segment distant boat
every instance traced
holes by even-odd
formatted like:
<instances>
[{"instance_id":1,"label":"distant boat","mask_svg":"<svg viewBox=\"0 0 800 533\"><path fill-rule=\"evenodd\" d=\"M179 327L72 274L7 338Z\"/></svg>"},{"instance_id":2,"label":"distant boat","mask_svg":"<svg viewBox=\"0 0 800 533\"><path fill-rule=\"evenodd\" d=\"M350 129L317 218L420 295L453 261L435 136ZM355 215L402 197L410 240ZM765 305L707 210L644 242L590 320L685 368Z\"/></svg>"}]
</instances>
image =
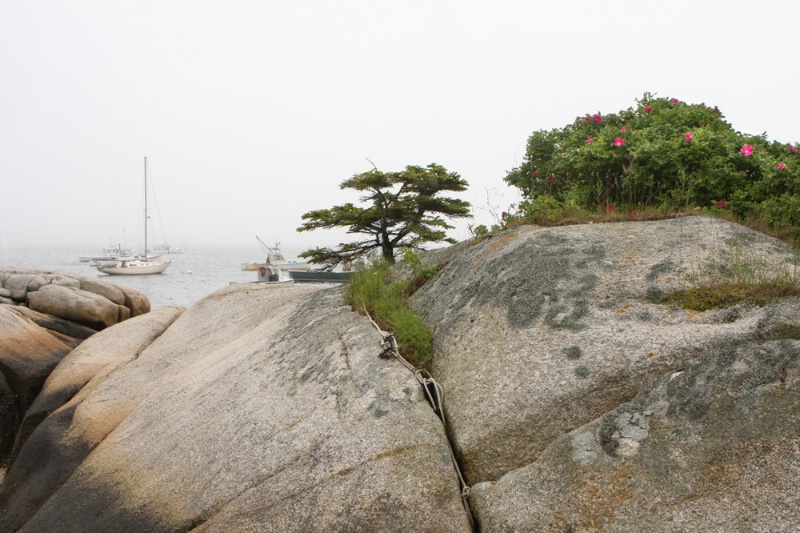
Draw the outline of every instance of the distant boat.
<instances>
[{"instance_id":1,"label":"distant boat","mask_svg":"<svg viewBox=\"0 0 800 533\"><path fill-rule=\"evenodd\" d=\"M353 271L309 271L289 270L288 272L292 280L297 283L309 282L326 283L344 283L349 282L350 278L356 273Z\"/></svg>"},{"instance_id":2,"label":"distant boat","mask_svg":"<svg viewBox=\"0 0 800 533\"><path fill-rule=\"evenodd\" d=\"M153 247L151 251L163 254L183 254L185 250L181 247L176 247L165 243L166 244L158 244Z\"/></svg>"},{"instance_id":3,"label":"distant boat","mask_svg":"<svg viewBox=\"0 0 800 533\"><path fill-rule=\"evenodd\" d=\"M103 273L111 275L138 275L161 274L170 266L170 262L162 262L155 260L139 259L121 260L106 262L102 262L97 266L97 270Z\"/></svg>"},{"instance_id":4,"label":"distant boat","mask_svg":"<svg viewBox=\"0 0 800 533\"><path fill-rule=\"evenodd\" d=\"M256 271L263 267L276 266L282 270L286 271L293 270L310 270L312 266L307 261L297 260L286 260L280 249L280 243L276 243L274 247L267 246L258 236L255 237L267 252L267 257L265 262L261 263L242 263L242 271Z\"/></svg>"},{"instance_id":5,"label":"distant boat","mask_svg":"<svg viewBox=\"0 0 800 533\"><path fill-rule=\"evenodd\" d=\"M132 258L136 256L135 250L122 248L120 244L115 246L109 246L102 248L102 255L90 256L79 256L79 261L82 262L95 263L103 261L112 261L119 257L130 257Z\"/></svg>"},{"instance_id":6,"label":"distant boat","mask_svg":"<svg viewBox=\"0 0 800 533\"><path fill-rule=\"evenodd\" d=\"M103 273L111 275L140 275L161 274L170 266L170 262L163 262L159 261L154 257L148 256L147 231L148 220L147 195L147 159L145 156L144 161L144 257L132 257L120 256L115 257L113 261L103 262L97 265L97 270Z\"/></svg>"}]
</instances>

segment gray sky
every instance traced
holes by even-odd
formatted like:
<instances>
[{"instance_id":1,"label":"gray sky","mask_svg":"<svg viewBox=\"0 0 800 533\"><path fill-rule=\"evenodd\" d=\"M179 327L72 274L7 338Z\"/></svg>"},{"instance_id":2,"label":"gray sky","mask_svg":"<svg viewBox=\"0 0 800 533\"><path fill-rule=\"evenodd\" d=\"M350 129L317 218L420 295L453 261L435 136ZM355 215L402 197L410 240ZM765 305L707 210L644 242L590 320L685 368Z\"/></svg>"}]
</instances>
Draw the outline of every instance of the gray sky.
<instances>
[{"instance_id":1,"label":"gray sky","mask_svg":"<svg viewBox=\"0 0 800 533\"><path fill-rule=\"evenodd\" d=\"M344 179L372 168L367 158L383 171L436 162L466 178L471 188L461 196L475 206L476 223L492 223L491 207L498 212L519 199L502 181L506 171L520 163L528 135L535 130L559 127L588 112L612 113L633 105L644 92L718 106L736 129L785 142L800 141L800 108L798 104L800 3L795 0L748 2L734 0L653 2L612 0L540 1L258 1L0 0L0 243L3 247L29 245L81 245L91 252L111 242L141 246L143 156L148 157L164 232L171 244L184 246L251 245L259 251L254 236L295 249L339 243L343 232L294 233L304 212L357 199L356 194L337 188ZM451 234L460 239L468 236L462 222Z\"/></svg>"}]
</instances>

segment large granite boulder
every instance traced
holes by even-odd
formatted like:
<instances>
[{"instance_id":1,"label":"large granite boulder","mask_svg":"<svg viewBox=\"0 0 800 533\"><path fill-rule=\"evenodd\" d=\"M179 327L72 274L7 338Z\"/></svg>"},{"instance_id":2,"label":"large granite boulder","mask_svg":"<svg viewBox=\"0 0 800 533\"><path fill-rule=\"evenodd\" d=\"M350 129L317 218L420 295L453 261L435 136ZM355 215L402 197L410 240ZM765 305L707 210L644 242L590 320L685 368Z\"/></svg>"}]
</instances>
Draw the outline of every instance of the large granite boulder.
<instances>
[{"instance_id":1,"label":"large granite boulder","mask_svg":"<svg viewBox=\"0 0 800 533\"><path fill-rule=\"evenodd\" d=\"M22 422L12 464L0 489L0 531L470 531L470 520L448 448L448 436L471 487L466 493L479 531L793 531L800 522L800 502L794 488L800 481L800 298L700 312L660 303L665 295L713 274L757 268L765 277L794 269L798 255L776 240L723 221L698 217L663 221L549 228L526 227L432 253L429 260L442 264L440 273L415 295L413 302L433 331L436 351L431 370L443 388L448 435L426 401L416 377L395 359L382 359L381 337L368 321L342 304L342 291L321 286L245 284L224 288L182 313L167 309L112 326L84 342L57 366ZM6 408L12 383L0 383L0 411ZM41 320L26 309L22 317Z\"/></svg>"},{"instance_id":2,"label":"large granite boulder","mask_svg":"<svg viewBox=\"0 0 800 533\"><path fill-rule=\"evenodd\" d=\"M19 425L49 374L70 351L99 330L129 318L149 311L149 301L141 292L79 275L60 272L2 267L0 271L0 468L4 467L12 456L11 450L15 437L19 442Z\"/></svg>"},{"instance_id":3,"label":"large granite boulder","mask_svg":"<svg viewBox=\"0 0 800 533\"><path fill-rule=\"evenodd\" d=\"M41 326L32 320L16 306L0 305L0 467L7 465L14 438L20 421L38 393L50 372L73 348L79 344L80 340Z\"/></svg>"},{"instance_id":4,"label":"large granite boulder","mask_svg":"<svg viewBox=\"0 0 800 533\"><path fill-rule=\"evenodd\" d=\"M41 397L42 412L54 411L37 426L24 445L0 490L0 531L207 531L471 531L442 425L425 400L415 376L398 361L381 359L380 335L367 320L343 305L341 290L308 286L273 286L245 284L225 288L194 305L132 360L130 350L120 345L115 332L139 319L111 327L89 341L53 373ZM108 355L123 350L125 357Z\"/></svg>"},{"instance_id":5,"label":"large granite boulder","mask_svg":"<svg viewBox=\"0 0 800 533\"><path fill-rule=\"evenodd\" d=\"M636 397L595 420L557 438L534 463L503 475L496 483L484 482L472 487L471 502L484 532L539 531L793 531L800 527L800 381L800 340L763 340L730 343L702 351L673 372L644 387ZM790 310L796 328L800 299L769 307L768 312ZM770 328L767 339L776 332Z\"/></svg>"},{"instance_id":6,"label":"large granite boulder","mask_svg":"<svg viewBox=\"0 0 800 533\"><path fill-rule=\"evenodd\" d=\"M91 388L90 381L98 382L101 376L107 375L118 366L133 360L180 316L185 308L171 306L160 309L119 325L112 330L104 330L91 337L64 357L56 368L50 375L31 406L27 409L16 437L14 450L11 455L13 459L28 437L43 420L82 391L85 395Z\"/></svg>"},{"instance_id":7,"label":"large granite boulder","mask_svg":"<svg viewBox=\"0 0 800 533\"><path fill-rule=\"evenodd\" d=\"M67 355L48 378L41 392L25 415L18 432L12 457L13 467L0 489L0 513L10 508L11 514L0 519L0 530L5 531L16 515L34 513L71 474L96 444L108 433L109 429L100 430L100 434L95 439L69 438L70 428L75 417L75 409L82 399L116 368L136 359L143 350L160 336L183 312L182 307L165 307L96 334ZM103 421L97 421L94 426L101 426Z\"/></svg>"},{"instance_id":8,"label":"large granite boulder","mask_svg":"<svg viewBox=\"0 0 800 533\"><path fill-rule=\"evenodd\" d=\"M596 530L586 525L597 517L572 508L565 518L529 519L561 495L564 502L577 502L566 496L578 486L597 491L597 501L604 500L603 479L586 469L571 477L562 476L576 470L571 450L545 460L542 454L562 438L572 447L583 446L593 430L580 429L593 422L603 427L623 416L624 407L652 383L694 367L698 361L738 345L756 347L771 310L742 305L719 311L697 312L659 303L665 295L749 256L768 273L792 268L797 256L781 242L733 224L709 218L693 217L665 221L590 225L553 228L524 227L498 235L479 244L437 254L450 263L415 295L414 304L434 333L436 353L431 372L443 386L451 438L473 493L473 502L482 531L600 531L604 526L595 521ZM701 424L716 424L714 410L682 437L688 439L719 439L718 448L724 449L726 436ZM788 427L777 430L783 437L774 444L782 456L778 464L794 464L794 471L788 477L800 482L798 460L785 445L792 432ZM783 320L778 328L786 338L800 338L797 323ZM724 386L704 388L711 402L723 402ZM526 491L547 479L548 498ZM792 503L773 486L767 495L777 502ZM624 522L607 522L609 531L631 531ZM624 437L640 434L627 426L616 429ZM783 314L800 313L796 302L789 304ZM796 402L780 403L794 410L790 417L798 416ZM743 414L737 423L747 426L753 420ZM531 484L513 484L525 475ZM607 509L616 509L617 501L607 500ZM770 347L778 352L789 343ZM788 395L797 394L797 388L787 388ZM631 491L624 498L639 497ZM715 488L724 493L724 483ZM553 508L565 510L568 503Z\"/></svg>"},{"instance_id":9,"label":"large granite boulder","mask_svg":"<svg viewBox=\"0 0 800 533\"><path fill-rule=\"evenodd\" d=\"M120 321L120 305L99 295L83 290L55 285L46 285L28 294L28 307L36 311L84 323L96 329L100 330L115 324ZM129 312L126 318L130 317Z\"/></svg>"}]
</instances>

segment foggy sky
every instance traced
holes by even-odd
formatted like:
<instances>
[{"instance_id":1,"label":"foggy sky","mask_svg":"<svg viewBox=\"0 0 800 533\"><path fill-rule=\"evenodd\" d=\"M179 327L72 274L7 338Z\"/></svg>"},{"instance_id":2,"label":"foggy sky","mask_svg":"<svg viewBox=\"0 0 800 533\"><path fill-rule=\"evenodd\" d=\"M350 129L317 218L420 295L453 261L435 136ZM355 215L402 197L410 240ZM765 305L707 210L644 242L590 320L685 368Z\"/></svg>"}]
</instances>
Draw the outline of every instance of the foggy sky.
<instances>
[{"instance_id":1,"label":"foggy sky","mask_svg":"<svg viewBox=\"0 0 800 533\"><path fill-rule=\"evenodd\" d=\"M147 155L158 203L157 235L163 230L170 244L187 246L256 245L255 235L296 248L335 244L348 237L337 231L295 234L304 212L358 199L357 193L339 190L340 182L373 166L386 171L437 162L469 181L470 191L459 196L473 203L477 223L489 223L519 197L501 181L507 171L521 162L527 138L534 130L558 128L587 113L612 113L631 106L646 92L719 107L735 129L784 142L800 141L800 108L797 97L800 3L793 1L534 1L329 1L277 2L251 1L0 1L0 246L81 245L91 252L113 241L141 247L143 158ZM465 239L464 222L450 235Z\"/></svg>"}]
</instances>

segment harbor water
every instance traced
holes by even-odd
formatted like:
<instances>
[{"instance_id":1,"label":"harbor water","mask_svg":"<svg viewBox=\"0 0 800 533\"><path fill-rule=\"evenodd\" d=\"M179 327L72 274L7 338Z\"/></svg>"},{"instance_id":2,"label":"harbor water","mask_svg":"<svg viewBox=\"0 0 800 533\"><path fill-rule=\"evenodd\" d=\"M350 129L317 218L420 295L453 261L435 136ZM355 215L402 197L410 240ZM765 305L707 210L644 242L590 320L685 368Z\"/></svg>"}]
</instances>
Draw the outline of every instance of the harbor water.
<instances>
[{"instance_id":1,"label":"harbor water","mask_svg":"<svg viewBox=\"0 0 800 533\"><path fill-rule=\"evenodd\" d=\"M79 261L79 257L99 253L82 248L45 249L41 248L14 248L2 247L0 251L0 268L20 267L44 270L56 270L92 276L107 282L140 290L149 298L152 309L173 305L189 307L204 297L233 283L256 282L258 273L254 271L242 271L242 264L264 261L266 254L252 247L240 248L226 248L186 249L184 254L163 254L159 260L171 260L171 265L162 275L112 276L99 273L95 267Z\"/></svg>"}]
</instances>

